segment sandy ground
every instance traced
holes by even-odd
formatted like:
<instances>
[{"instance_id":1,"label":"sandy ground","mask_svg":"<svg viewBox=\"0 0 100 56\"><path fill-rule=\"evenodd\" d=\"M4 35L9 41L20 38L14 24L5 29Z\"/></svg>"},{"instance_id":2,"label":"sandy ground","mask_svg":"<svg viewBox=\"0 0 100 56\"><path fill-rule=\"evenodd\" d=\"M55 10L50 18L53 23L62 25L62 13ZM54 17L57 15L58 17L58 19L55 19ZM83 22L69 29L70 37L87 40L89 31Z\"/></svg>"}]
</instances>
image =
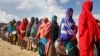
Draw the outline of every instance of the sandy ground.
<instances>
[{"instance_id":1,"label":"sandy ground","mask_svg":"<svg viewBox=\"0 0 100 56\"><path fill-rule=\"evenodd\" d=\"M5 42L7 41L3 41L0 37L0 56L39 56L38 53L39 52L35 52L24 50L26 49L22 50L21 50L19 46L11 45L12 44Z\"/></svg>"}]
</instances>

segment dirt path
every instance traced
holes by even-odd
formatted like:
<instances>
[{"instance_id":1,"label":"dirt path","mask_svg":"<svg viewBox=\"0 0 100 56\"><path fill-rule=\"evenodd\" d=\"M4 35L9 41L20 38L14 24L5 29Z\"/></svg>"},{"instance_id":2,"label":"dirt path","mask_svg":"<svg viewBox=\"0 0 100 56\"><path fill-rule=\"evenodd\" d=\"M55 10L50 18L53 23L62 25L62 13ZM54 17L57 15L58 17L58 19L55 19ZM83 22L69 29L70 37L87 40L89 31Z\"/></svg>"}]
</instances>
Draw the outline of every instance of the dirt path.
<instances>
[{"instance_id":1,"label":"dirt path","mask_svg":"<svg viewBox=\"0 0 100 56\"><path fill-rule=\"evenodd\" d=\"M19 46L11 45L12 44L5 42L7 41L3 41L0 37L0 56L39 56L37 51L36 53L35 51L35 53L31 51L23 50L21 50Z\"/></svg>"}]
</instances>

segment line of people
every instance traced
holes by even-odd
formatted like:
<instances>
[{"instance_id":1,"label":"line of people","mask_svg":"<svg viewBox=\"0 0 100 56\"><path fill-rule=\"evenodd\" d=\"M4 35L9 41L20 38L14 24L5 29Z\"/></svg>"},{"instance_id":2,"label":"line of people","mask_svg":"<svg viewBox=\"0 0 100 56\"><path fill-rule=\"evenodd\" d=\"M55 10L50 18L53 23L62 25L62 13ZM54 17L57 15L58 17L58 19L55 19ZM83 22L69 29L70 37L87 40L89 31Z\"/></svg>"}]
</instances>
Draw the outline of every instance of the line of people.
<instances>
[{"instance_id":1,"label":"line of people","mask_svg":"<svg viewBox=\"0 0 100 56\"><path fill-rule=\"evenodd\" d=\"M84 3L83 1L82 7L82 11L79 17L78 25L78 27L75 23L73 19L73 14L74 12L72 8L68 8L65 12L65 16L66 17L62 18L61 23L62 24L58 25L57 20L57 16L55 15L53 15L51 19L53 20L51 21L46 17L42 18L39 22L39 19L34 17L31 18L30 23L27 18L23 18L22 21L18 21L14 20L10 22L9 22L8 26L4 26L4 27L2 31L3 34L2 35L4 40L6 40L12 44L16 44L22 47L21 48L21 49L25 48L25 49L29 50L33 51L31 50L37 51L38 49L40 56L57 56L59 53L59 56L94 56L93 52L95 52L93 51L95 42L98 49L98 53L100 52L100 25L97 23L100 23L100 21L95 19L91 13L93 8L93 2L91 1L85 1ZM77 33L78 30L79 31L79 35L80 36L76 37ZM77 37L80 40L78 41L77 42ZM6 34L4 33L8 32L8 34ZM100 54L97 55L99 56ZM5 34L5 36L3 35ZM79 43L79 47L78 45Z\"/></svg>"}]
</instances>

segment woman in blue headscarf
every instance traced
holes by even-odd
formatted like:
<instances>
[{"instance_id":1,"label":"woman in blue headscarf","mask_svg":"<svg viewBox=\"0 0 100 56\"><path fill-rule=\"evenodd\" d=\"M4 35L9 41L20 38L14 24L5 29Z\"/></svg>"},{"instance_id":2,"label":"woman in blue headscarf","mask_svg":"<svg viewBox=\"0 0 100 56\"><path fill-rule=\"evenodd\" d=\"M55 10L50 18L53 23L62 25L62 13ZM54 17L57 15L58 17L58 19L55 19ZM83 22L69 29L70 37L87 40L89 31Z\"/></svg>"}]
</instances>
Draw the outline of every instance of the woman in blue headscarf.
<instances>
[{"instance_id":1,"label":"woman in blue headscarf","mask_svg":"<svg viewBox=\"0 0 100 56\"><path fill-rule=\"evenodd\" d=\"M60 44L64 45L64 46L68 51L68 56L78 56L77 53L77 46L76 48L77 43L76 36L77 28L74 21L72 17L73 15L73 9L72 8L68 8L66 12L66 14L65 18L62 19L60 27Z\"/></svg>"},{"instance_id":2,"label":"woman in blue headscarf","mask_svg":"<svg viewBox=\"0 0 100 56\"><path fill-rule=\"evenodd\" d=\"M13 22L11 20L8 25L7 30L9 34L8 35L8 42L12 42L12 40L11 36L14 29Z\"/></svg>"}]
</instances>

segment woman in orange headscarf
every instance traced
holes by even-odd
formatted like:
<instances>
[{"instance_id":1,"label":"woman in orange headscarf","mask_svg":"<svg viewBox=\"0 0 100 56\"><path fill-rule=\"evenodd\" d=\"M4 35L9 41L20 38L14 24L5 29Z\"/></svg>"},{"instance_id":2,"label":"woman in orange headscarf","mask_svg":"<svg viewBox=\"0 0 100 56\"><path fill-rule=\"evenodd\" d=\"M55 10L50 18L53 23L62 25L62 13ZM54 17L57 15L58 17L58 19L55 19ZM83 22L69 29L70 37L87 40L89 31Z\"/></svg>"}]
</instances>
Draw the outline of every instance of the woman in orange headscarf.
<instances>
[{"instance_id":1,"label":"woman in orange headscarf","mask_svg":"<svg viewBox=\"0 0 100 56\"><path fill-rule=\"evenodd\" d=\"M36 38L39 38L39 43L40 41L39 48L39 52L40 56L55 56L54 53L54 49L51 47L53 47L53 43L51 38L52 36L52 24L48 19L46 16L44 19L43 17L42 23L39 27Z\"/></svg>"},{"instance_id":2,"label":"woman in orange headscarf","mask_svg":"<svg viewBox=\"0 0 100 56\"><path fill-rule=\"evenodd\" d=\"M28 24L28 22L27 18L23 18L23 19L19 27L20 36L21 44L21 48L22 48L24 44L24 40L26 28ZM24 47L25 47L25 46L24 45Z\"/></svg>"},{"instance_id":3,"label":"woman in orange headscarf","mask_svg":"<svg viewBox=\"0 0 100 56\"><path fill-rule=\"evenodd\" d=\"M79 24L78 22L79 26L79 44L80 52L80 56L93 56L93 51L94 41L94 37L97 37L98 40L100 40L99 35L100 37L99 32L99 28L96 22L94 17L93 16L91 12L92 12L93 4L93 2L89 0L87 1L85 1L82 5L82 11L79 17ZM97 43L100 44L100 42Z\"/></svg>"}]
</instances>

